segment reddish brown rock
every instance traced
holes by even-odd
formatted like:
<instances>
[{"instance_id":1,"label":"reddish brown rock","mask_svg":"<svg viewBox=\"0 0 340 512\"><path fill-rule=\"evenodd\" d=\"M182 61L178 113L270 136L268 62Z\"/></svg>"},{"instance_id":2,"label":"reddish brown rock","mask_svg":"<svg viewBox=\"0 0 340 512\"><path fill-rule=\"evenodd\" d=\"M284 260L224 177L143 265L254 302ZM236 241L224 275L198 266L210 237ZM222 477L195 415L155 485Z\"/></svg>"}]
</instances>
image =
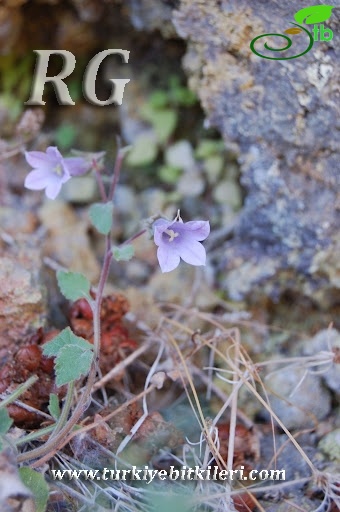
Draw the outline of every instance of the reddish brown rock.
<instances>
[{"instance_id":1,"label":"reddish brown rock","mask_svg":"<svg viewBox=\"0 0 340 512\"><path fill-rule=\"evenodd\" d=\"M45 297L46 291L41 280L41 254L39 248L32 247L27 243L14 243L13 247L0 249L0 351L2 348L9 349L13 343L16 346L22 344L25 337L29 334L33 332L39 327L44 325L47 314Z\"/></svg>"}]
</instances>

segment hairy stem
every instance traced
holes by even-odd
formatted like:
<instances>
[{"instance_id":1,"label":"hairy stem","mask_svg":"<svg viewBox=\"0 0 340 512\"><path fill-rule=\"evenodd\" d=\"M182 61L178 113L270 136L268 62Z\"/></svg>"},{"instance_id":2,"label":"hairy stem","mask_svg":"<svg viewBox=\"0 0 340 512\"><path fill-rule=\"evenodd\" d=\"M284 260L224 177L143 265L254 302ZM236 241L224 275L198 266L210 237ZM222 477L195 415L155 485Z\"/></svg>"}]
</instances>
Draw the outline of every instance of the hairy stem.
<instances>
[{"instance_id":1,"label":"hairy stem","mask_svg":"<svg viewBox=\"0 0 340 512\"><path fill-rule=\"evenodd\" d=\"M27 381L16 388L7 398L3 398L0 404L0 409L5 407L10 404L16 400L31 386L39 379L36 375L32 375Z\"/></svg>"},{"instance_id":2,"label":"hairy stem","mask_svg":"<svg viewBox=\"0 0 340 512\"><path fill-rule=\"evenodd\" d=\"M68 386L67 392L64 404L59 418L58 419L54 429L50 438L51 439L55 437L62 428L63 428L67 421L67 419L72 407L73 395L75 387L75 383L73 380Z\"/></svg>"},{"instance_id":3,"label":"hairy stem","mask_svg":"<svg viewBox=\"0 0 340 512\"><path fill-rule=\"evenodd\" d=\"M89 402L88 398L90 397L96 374L96 362L94 361L91 367L87 382L83 394L82 394L78 403L71 416L66 424L55 437L51 436L45 444L28 452L19 455L17 459L19 463L43 457L30 466L33 467L38 467L51 458L51 452L58 450L60 442L62 442L65 436L70 432L86 410Z\"/></svg>"},{"instance_id":4,"label":"hairy stem","mask_svg":"<svg viewBox=\"0 0 340 512\"><path fill-rule=\"evenodd\" d=\"M38 467L50 459L53 455L63 444L64 439L72 430L84 413L89 405L97 372L100 351L101 335L100 316L101 306L105 284L109 274L110 264L112 259L111 240L111 232L106 238L106 244L104 260L95 299L91 306L93 314L93 333L94 357L85 387L78 403L68 421L66 421L71 409L74 383L70 384L62 413L51 436L45 444L37 448L18 456L18 462L22 462L34 459L38 459L32 465L32 467ZM119 179L121 166L126 150L119 148L115 163L112 182L108 198L105 192L104 186L101 187L102 181L97 179L103 200L107 200L112 201L117 183Z\"/></svg>"},{"instance_id":5,"label":"hairy stem","mask_svg":"<svg viewBox=\"0 0 340 512\"><path fill-rule=\"evenodd\" d=\"M127 245L136 239L141 236L148 231L146 230L148 229L143 229L141 230L132 236L128 239L121 243L120 246L121 247L125 245Z\"/></svg>"}]
</instances>

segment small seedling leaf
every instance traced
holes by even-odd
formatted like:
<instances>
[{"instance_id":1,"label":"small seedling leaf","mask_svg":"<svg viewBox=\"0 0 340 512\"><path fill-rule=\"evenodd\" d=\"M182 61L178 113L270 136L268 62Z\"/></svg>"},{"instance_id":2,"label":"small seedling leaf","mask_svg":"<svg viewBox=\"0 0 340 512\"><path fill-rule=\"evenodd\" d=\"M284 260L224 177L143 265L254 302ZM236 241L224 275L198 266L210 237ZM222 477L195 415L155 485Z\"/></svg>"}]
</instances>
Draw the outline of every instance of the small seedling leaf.
<instances>
[{"instance_id":1,"label":"small seedling leaf","mask_svg":"<svg viewBox=\"0 0 340 512\"><path fill-rule=\"evenodd\" d=\"M159 168L158 173L160 180L161 180L165 183L171 184L172 185L176 184L179 178L182 173L182 169L179 168L174 166L168 165L164 165Z\"/></svg>"},{"instance_id":2,"label":"small seedling leaf","mask_svg":"<svg viewBox=\"0 0 340 512\"><path fill-rule=\"evenodd\" d=\"M166 92L162 90L157 90L151 94L149 98L149 103L151 107L155 109L159 108L163 108L167 106L169 100L167 92Z\"/></svg>"},{"instance_id":3,"label":"small seedling leaf","mask_svg":"<svg viewBox=\"0 0 340 512\"><path fill-rule=\"evenodd\" d=\"M330 18L332 12L333 6L329 5L316 5L314 6L310 6L302 9L297 12L294 16L294 18L297 23L314 24L323 22Z\"/></svg>"},{"instance_id":4,"label":"small seedling leaf","mask_svg":"<svg viewBox=\"0 0 340 512\"><path fill-rule=\"evenodd\" d=\"M26 466L19 469L20 478L25 485L33 494L34 499L36 507L36 512L45 512L49 495L49 487L44 478L42 474Z\"/></svg>"},{"instance_id":5,"label":"small seedling leaf","mask_svg":"<svg viewBox=\"0 0 340 512\"><path fill-rule=\"evenodd\" d=\"M74 301L82 298L86 298L92 301L90 294L90 289L91 285L88 279L81 273L73 272L57 271L57 279L60 290L66 299Z\"/></svg>"},{"instance_id":6,"label":"small seedling leaf","mask_svg":"<svg viewBox=\"0 0 340 512\"><path fill-rule=\"evenodd\" d=\"M90 369L94 354L93 353L92 347L89 343L90 348L86 349L83 347L75 345L66 345L60 350L56 361L56 385L59 387L63 385L79 379L83 375L87 375Z\"/></svg>"},{"instance_id":7,"label":"small seedling leaf","mask_svg":"<svg viewBox=\"0 0 340 512\"><path fill-rule=\"evenodd\" d=\"M158 139L161 143L165 143L173 133L176 127L178 119L178 115L176 111L171 109L164 109L160 110L155 110L150 120L154 128L156 135Z\"/></svg>"},{"instance_id":8,"label":"small seedling leaf","mask_svg":"<svg viewBox=\"0 0 340 512\"><path fill-rule=\"evenodd\" d=\"M187 107L193 106L198 101L197 97L194 92L189 89L185 87L176 87L178 88L174 88L171 92L172 100L178 104Z\"/></svg>"},{"instance_id":9,"label":"small seedling leaf","mask_svg":"<svg viewBox=\"0 0 340 512\"><path fill-rule=\"evenodd\" d=\"M224 150L224 146L222 141L220 140L208 139L202 139L199 144L195 152L195 156L199 159L205 159L209 157L220 153Z\"/></svg>"},{"instance_id":10,"label":"small seedling leaf","mask_svg":"<svg viewBox=\"0 0 340 512\"><path fill-rule=\"evenodd\" d=\"M156 138L153 134L147 133L141 133L134 141L131 150L128 154L127 159L127 164L134 167L142 166L146 166L153 163L156 160L158 152L158 147L157 143Z\"/></svg>"},{"instance_id":11,"label":"small seedling leaf","mask_svg":"<svg viewBox=\"0 0 340 512\"><path fill-rule=\"evenodd\" d=\"M77 135L77 131L76 127L72 124L68 123L64 123L55 131L55 141L57 146L62 150L70 148L73 144L75 140Z\"/></svg>"},{"instance_id":12,"label":"small seedling leaf","mask_svg":"<svg viewBox=\"0 0 340 512\"><path fill-rule=\"evenodd\" d=\"M109 202L107 203L96 203L91 206L89 212L89 216L92 223L97 230L102 234L107 235L110 231L112 226L113 202Z\"/></svg>"},{"instance_id":13,"label":"small seedling leaf","mask_svg":"<svg viewBox=\"0 0 340 512\"><path fill-rule=\"evenodd\" d=\"M49 402L48 409L52 417L56 420L59 418L60 414L61 410L60 412L59 400L58 396L52 393L51 392Z\"/></svg>"},{"instance_id":14,"label":"small seedling leaf","mask_svg":"<svg viewBox=\"0 0 340 512\"><path fill-rule=\"evenodd\" d=\"M1 408L0 411L0 435L6 434L11 426L13 422L8 413L7 409L3 408Z\"/></svg>"},{"instance_id":15,"label":"small seedling leaf","mask_svg":"<svg viewBox=\"0 0 340 512\"><path fill-rule=\"evenodd\" d=\"M134 255L134 247L131 245L124 245L126 246L118 247L113 247L112 250L113 256L116 261L127 261L131 260Z\"/></svg>"}]
</instances>

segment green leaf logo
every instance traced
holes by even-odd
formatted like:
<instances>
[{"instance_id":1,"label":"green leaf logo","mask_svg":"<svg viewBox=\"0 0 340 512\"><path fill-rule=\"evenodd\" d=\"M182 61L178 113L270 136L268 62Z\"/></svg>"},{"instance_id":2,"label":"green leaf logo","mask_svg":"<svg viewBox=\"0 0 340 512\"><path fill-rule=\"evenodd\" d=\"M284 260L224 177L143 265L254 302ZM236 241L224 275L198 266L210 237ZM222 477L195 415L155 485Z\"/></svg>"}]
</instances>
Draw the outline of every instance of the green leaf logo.
<instances>
[{"instance_id":1,"label":"green leaf logo","mask_svg":"<svg viewBox=\"0 0 340 512\"><path fill-rule=\"evenodd\" d=\"M323 22L330 18L332 11L334 6L328 5L315 5L317 6L312 6L304 8L298 11L294 16L295 21L298 23L312 24L319 23Z\"/></svg>"}]
</instances>

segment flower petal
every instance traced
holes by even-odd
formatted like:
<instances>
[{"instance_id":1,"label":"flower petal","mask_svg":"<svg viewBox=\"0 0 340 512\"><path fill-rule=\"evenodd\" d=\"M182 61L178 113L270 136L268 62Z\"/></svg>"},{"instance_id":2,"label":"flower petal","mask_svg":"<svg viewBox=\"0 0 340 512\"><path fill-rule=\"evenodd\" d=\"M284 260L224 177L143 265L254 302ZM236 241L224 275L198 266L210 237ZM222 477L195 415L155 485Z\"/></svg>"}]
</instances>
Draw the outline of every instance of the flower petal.
<instances>
[{"instance_id":1,"label":"flower petal","mask_svg":"<svg viewBox=\"0 0 340 512\"><path fill-rule=\"evenodd\" d=\"M25 152L25 157L28 164L32 167L38 169L49 169L54 166L53 165L49 156L45 153L38 151L31 151L29 152Z\"/></svg>"},{"instance_id":2,"label":"flower petal","mask_svg":"<svg viewBox=\"0 0 340 512\"><path fill-rule=\"evenodd\" d=\"M44 189L47 185L50 179L50 175L47 171L39 169L38 170L34 170L29 173L26 177L24 185L27 188L31 190L40 190Z\"/></svg>"},{"instance_id":3,"label":"flower petal","mask_svg":"<svg viewBox=\"0 0 340 512\"><path fill-rule=\"evenodd\" d=\"M173 224L173 221L168 221L164 219L159 219L153 223L154 233L154 240L156 245L159 246L163 243L162 236L165 230L172 224Z\"/></svg>"},{"instance_id":4,"label":"flower petal","mask_svg":"<svg viewBox=\"0 0 340 512\"><path fill-rule=\"evenodd\" d=\"M180 261L180 257L177 252L172 250L170 251L166 248L163 246L159 246L157 252L157 256L162 272L169 272L173 270L179 265Z\"/></svg>"},{"instance_id":5,"label":"flower petal","mask_svg":"<svg viewBox=\"0 0 340 512\"><path fill-rule=\"evenodd\" d=\"M62 182L59 180L54 180L52 183L52 181L47 184L45 192L46 196L50 199L52 199L54 200L58 195L60 191L62 186Z\"/></svg>"},{"instance_id":6,"label":"flower petal","mask_svg":"<svg viewBox=\"0 0 340 512\"><path fill-rule=\"evenodd\" d=\"M63 173L61 176L54 173L52 175L54 180L55 179L56 179L62 183L62 184L68 181L71 177L71 176L68 169L65 164L63 160L61 163L61 168L62 166Z\"/></svg>"},{"instance_id":7,"label":"flower petal","mask_svg":"<svg viewBox=\"0 0 340 512\"><path fill-rule=\"evenodd\" d=\"M202 244L197 241L186 240L181 243L181 246L177 245L177 249L181 258L187 263L196 266L206 265L206 253L205 249Z\"/></svg>"},{"instance_id":8,"label":"flower petal","mask_svg":"<svg viewBox=\"0 0 340 512\"><path fill-rule=\"evenodd\" d=\"M64 161L65 166L71 176L77 176L82 175L86 173L90 170L91 164L84 159L85 158L77 157L71 157L69 158L65 158Z\"/></svg>"},{"instance_id":9,"label":"flower petal","mask_svg":"<svg viewBox=\"0 0 340 512\"><path fill-rule=\"evenodd\" d=\"M51 146L46 149L46 153L52 162L59 162L64 159L63 158L57 147Z\"/></svg>"},{"instance_id":10,"label":"flower petal","mask_svg":"<svg viewBox=\"0 0 340 512\"><path fill-rule=\"evenodd\" d=\"M209 221L190 221L185 223L178 226L178 231L185 231L185 236L193 239L199 241L205 240L208 236L210 232L210 225Z\"/></svg>"}]
</instances>

